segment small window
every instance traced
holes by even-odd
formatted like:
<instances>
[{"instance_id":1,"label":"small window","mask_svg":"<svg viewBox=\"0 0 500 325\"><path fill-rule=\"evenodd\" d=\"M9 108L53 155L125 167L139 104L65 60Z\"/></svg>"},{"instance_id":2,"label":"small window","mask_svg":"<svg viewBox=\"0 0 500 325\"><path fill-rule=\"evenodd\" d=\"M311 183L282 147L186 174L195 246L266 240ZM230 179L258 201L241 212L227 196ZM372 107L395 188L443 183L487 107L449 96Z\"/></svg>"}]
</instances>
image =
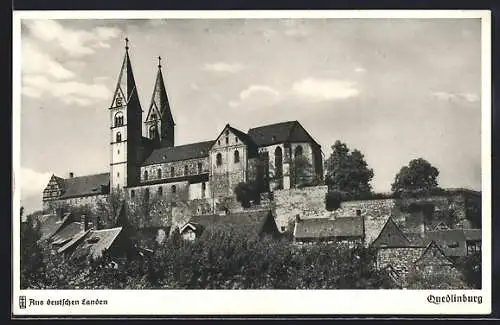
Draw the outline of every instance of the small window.
<instances>
[{"instance_id":1,"label":"small window","mask_svg":"<svg viewBox=\"0 0 500 325\"><path fill-rule=\"evenodd\" d=\"M221 144L219 139L218 141L218 145L220 145Z\"/></svg>"},{"instance_id":2,"label":"small window","mask_svg":"<svg viewBox=\"0 0 500 325\"><path fill-rule=\"evenodd\" d=\"M120 150L118 149L117 151L117 155L119 155L120 154Z\"/></svg>"},{"instance_id":3,"label":"small window","mask_svg":"<svg viewBox=\"0 0 500 325\"><path fill-rule=\"evenodd\" d=\"M175 175L175 168L173 167L170 168L170 173L171 177L174 177Z\"/></svg>"},{"instance_id":4,"label":"small window","mask_svg":"<svg viewBox=\"0 0 500 325\"><path fill-rule=\"evenodd\" d=\"M149 195L150 193L149 188L146 188L145 191L145 199L148 200L149 199Z\"/></svg>"},{"instance_id":5,"label":"small window","mask_svg":"<svg viewBox=\"0 0 500 325\"><path fill-rule=\"evenodd\" d=\"M286 227L285 226L281 226L281 231L285 231Z\"/></svg>"},{"instance_id":6,"label":"small window","mask_svg":"<svg viewBox=\"0 0 500 325\"><path fill-rule=\"evenodd\" d=\"M157 126L154 125L150 126L149 131L149 135L150 139L155 139L157 135L156 131L156 127Z\"/></svg>"},{"instance_id":7,"label":"small window","mask_svg":"<svg viewBox=\"0 0 500 325\"><path fill-rule=\"evenodd\" d=\"M188 165L184 166L184 174L185 176L188 175L188 166L186 166Z\"/></svg>"},{"instance_id":8,"label":"small window","mask_svg":"<svg viewBox=\"0 0 500 325\"><path fill-rule=\"evenodd\" d=\"M116 99L116 106L122 106L122 98L120 94L121 93L118 93Z\"/></svg>"},{"instance_id":9,"label":"small window","mask_svg":"<svg viewBox=\"0 0 500 325\"><path fill-rule=\"evenodd\" d=\"M226 136L229 136L229 130L226 130L225 133Z\"/></svg>"},{"instance_id":10,"label":"small window","mask_svg":"<svg viewBox=\"0 0 500 325\"><path fill-rule=\"evenodd\" d=\"M300 145L296 147L295 152L295 156L296 158L302 156L303 152L303 150L302 145L301 147Z\"/></svg>"},{"instance_id":11,"label":"small window","mask_svg":"<svg viewBox=\"0 0 500 325\"><path fill-rule=\"evenodd\" d=\"M120 177L120 173L118 171L117 173L117 177Z\"/></svg>"},{"instance_id":12,"label":"small window","mask_svg":"<svg viewBox=\"0 0 500 325\"><path fill-rule=\"evenodd\" d=\"M156 120L157 118L155 113L153 113L152 115L151 113L151 118L152 120Z\"/></svg>"},{"instance_id":13,"label":"small window","mask_svg":"<svg viewBox=\"0 0 500 325\"><path fill-rule=\"evenodd\" d=\"M238 143L239 139L238 141L238 137L235 137L235 143Z\"/></svg>"},{"instance_id":14,"label":"small window","mask_svg":"<svg viewBox=\"0 0 500 325\"><path fill-rule=\"evenodd\" d=\"M201 174L202 172L202 163L200 162L197 167L198 167L198 174Z\"/></svg>"},{"instance_id":15,"label":"small window","mask_svg":"<svg viewBox=\"0 0 500 325\"><path fill-rule=\"evenodd\" d=\"M206 190L206 184L204 181L202 184L202 190Z\"/></svg>"},{"instance_id":16,"label":"small window","mask_svg":"<svg viewBox=\"0 0 500 325\"><path fill-rule=\"evenodd\" d=\"M163 195L163 191L162 187L159 187L158 190L158 196L162 196Z\"/></svg>"},{"instance_id":17,"label":"small window","mask_svg":"<svg viewBox=\"0 0 500 325\"><path fill-rule=\"evenodd\" d=\"M148 171L145 171L144 174L144 180L148 180Z\"/></svg>"},{"instance_id":18,"label":"small window","mask_svg":"<svg viewBox=\"0 0 500 325\"><path fill-rule=\"evenodd\" d=\"M122 141L122 137L120 132L117 132L116 135L116 142L120 142Z\"/></svg>"},{"instance_id":19,"label":"small window","mask_svg":"<svg viewBox=\"0 0 500 325\"><path fill-rule=\"evenodd\" d=\"M234 153L234 163L239 163L240 161L239 151L237 149Z\"/></svg>"},{"instance_id":20,"label":"small window","mask_svg":"<svg viewBox=\"0 0 500 325\"><path fill-rule=\"evenodd\" d=\"M227 146L229 143L229 137L226 136L225 141Z\"/></svg>"},{"instance_id":21,"label":"small window","mask_svg":"<svg viewBox=\"0 0 500 325\"><path fill-rule=\"evenodd\" d=\"M217 166L221 166L222 164L222 154L220 153L219 152L216 156L216 164Z\"/></svg>"},{"instance_id":22,"label":"small window","mask_svg":"<svg viewBox=\"0 0 500 325\"><path fill-rule=\"evenodd\" d=\"M157 178L160 179L162 178L162 170L159 168L157 171Z\"/></svg>"},{"instance_id":23,"label":"small window","mask_svg":"<svg viewBox=\"0 0 500 325\"><path fill-rule=\"evenodd\" d=\"M172 193L176 193L176 185L172 185L171 189Z\"/></svg>"},{"instance_id":24,"label":"small window","mask_svg":"<svg viewBox=\"0 0 500 325\"><path fill-rule=\"evenodd\" d=\"M131 190L131 198L134 199L135 197L135 190Z\"/></svg>"}]
</instances>

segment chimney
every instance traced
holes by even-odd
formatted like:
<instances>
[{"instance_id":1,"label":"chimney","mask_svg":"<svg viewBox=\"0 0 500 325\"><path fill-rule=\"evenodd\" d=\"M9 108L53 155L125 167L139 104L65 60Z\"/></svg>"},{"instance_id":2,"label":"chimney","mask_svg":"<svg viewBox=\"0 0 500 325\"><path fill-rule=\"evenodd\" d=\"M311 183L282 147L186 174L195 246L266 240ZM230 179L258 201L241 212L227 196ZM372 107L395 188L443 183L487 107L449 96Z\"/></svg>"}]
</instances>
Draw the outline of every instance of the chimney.
<instances>
[{"instance_id":1,"label":"chimney","mask_svg":"<svg viewBox=\"0 0 500 325\"><path fill-rule=\"evenodd\" d=\"M296 223L300 223L301 221L300 215L297 214L295 217L295 221Z\"/></svg>"},{"instance_id":2,"label":"chimney","mask_svg":"<svg viewBox=\"0 0 500 325\"><path fill-rule=\"evenodd\" d=\"M89 229L89 225L88 218L85 214L82 214L81 217L81 231L87 231Z\"/></svg>"},{"instance_id":3,"label":"chimney","mask_svg":"<svg viewBox=\"0 0 500 325\"><path fill-rule=\"evenodd\" d=\"M69 172L69 177L70 179L74 177L74 173L73 172Z\"/></svg>"}]
</instances>

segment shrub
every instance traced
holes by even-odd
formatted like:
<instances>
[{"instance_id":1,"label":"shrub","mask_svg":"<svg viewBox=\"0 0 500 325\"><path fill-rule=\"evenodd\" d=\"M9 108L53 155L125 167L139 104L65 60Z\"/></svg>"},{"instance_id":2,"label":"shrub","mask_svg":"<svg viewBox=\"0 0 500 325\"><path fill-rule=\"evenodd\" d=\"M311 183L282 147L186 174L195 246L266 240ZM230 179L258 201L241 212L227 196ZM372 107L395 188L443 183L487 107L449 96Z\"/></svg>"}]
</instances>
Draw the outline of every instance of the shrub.
<instances>
[{"instance_id":1,"label":"shrub","mask_svg":"<svg viewBox=\"0 0 500 325\"><path fill-rule=\"evenodd\" d=\"M236 196L237 201L240 202L243 208L248 208L251 206L251 202L253 201L258 204L260 200L260 193L258 187L256 183L251 181L249 182L241 182L235 187L234 192Z\"/></svg>"},{"instance_id":2,"label":"shrub","mask_svg":"<svg viewBox=\"0 0 500 325\"><path fill-rule=\"evenodd\" d=\"M342 201L342 195L340 192L336 191L330 191L325 194L325 206L327 211L333 211L339 209Z\"/></svg>"}]
</instances>

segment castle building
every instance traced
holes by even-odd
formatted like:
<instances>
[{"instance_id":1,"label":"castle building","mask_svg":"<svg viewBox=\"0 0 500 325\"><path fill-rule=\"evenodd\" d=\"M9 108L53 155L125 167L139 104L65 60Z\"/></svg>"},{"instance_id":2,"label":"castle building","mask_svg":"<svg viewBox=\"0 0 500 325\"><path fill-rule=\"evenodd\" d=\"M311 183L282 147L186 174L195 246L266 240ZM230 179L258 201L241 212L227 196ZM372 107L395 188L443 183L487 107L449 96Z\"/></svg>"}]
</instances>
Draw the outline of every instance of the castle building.
<instances>
[{"instance_id":1,"label":"castle building","mask_svg":"<svg viewBox=\"0 0 500 325\"><path fill-rule=\"evenodd\" d=\"M289 121L252 128L246 133L227 124L214 140L175 146L175 124L163 77L160 57L155 82L145 121L142 120L143 114L134 77L127 39L126 50L109 110L110 135L109 141L110 164L108 173L75 177L71 172L68 179L53 175L43 192L43 200L44 208L63 203L72 205L91 204L108 196L112 191L125 191L132 199L140 194L148 196L156 195L170 201L199 199L216 201L226 197L234 196L234 189L237 183L263 179L268 191L294 187L295 183L291 167L298 157L303 157L308 163L312 177L323 178L323 165L321 147L298 121Z\"/></svg>"}]
</instances>

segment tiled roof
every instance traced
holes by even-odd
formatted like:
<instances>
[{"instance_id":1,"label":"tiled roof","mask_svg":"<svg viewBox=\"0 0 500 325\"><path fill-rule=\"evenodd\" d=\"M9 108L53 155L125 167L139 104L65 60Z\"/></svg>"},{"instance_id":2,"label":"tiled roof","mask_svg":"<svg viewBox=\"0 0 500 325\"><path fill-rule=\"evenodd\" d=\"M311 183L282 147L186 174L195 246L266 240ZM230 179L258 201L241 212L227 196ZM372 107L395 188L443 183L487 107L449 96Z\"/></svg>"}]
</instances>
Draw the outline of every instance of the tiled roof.
<instances>
[{"instance_id":1,"label":"tiled roof","mask_svg":"<svg viewBox=\"0 0 500 325\"><path fill-rule=\"evenodd\" d=\"M407 247L412 246L410 241L407 237L394 221L392 217L389 217L386 222L384 226L375 240L370 244L376 247Z\"/></svg>"},{"instance_id":2,"label":"tiled roof","mask_svg":"<svg viewBox=\"0 0 500 325\"><path fill-rule=\"evenodd\" d=\"M466 243L464 231L461 229L451 229L449 230L435 231L431 231L425 232L425 239L429 242L433 241L437 243L447 256L466 256Z\"/></svg>"},{"instance_id":3,"label":"tiled roof","mask_svg":"<svg viewBox=\"0 0 500 325\"><path fill-rule=\"evenodd\" d=\"M156 149L152 152L150 156L146 158L143 164L144 165L156 164L161 163L178 161L190 159L200 158L207 157L210 149L214 142L212 139L211 141L207 141L172 147L164 147Z\"/></svg>"},{"instance_id":4,"label":"tiled roof","mask_svg":"<svg viewBox=\"0 0 500 325\"><path fill-rule=\"evenodd\" d=\"M315 140L311 137L298 121L290 121L268 125L252 128L248 132L248 134L255 143L259 146L267 146L279 143L290 142L312 142L317 144Z\"/></svg>"},{"instance_id":5,"label":"tiled roof","mask_svg":"<svg viewBox=\"0 0 500 325\"><path fill-rule=\"evenodd\" d=\"M76 235L68 242L61 247L59 248L57 252L60 253L64 252L71 247L72 247L83 238L91 231L89 230L85 231L82 231L80 232Z\"/></svg>"},{"instance_id":6,"label":"tiled roof","mask_svg":"<svg viewBox=\"0 0 500 325\"><path fill-rule=\"evenodd\" d=\"M267 220L271 217L271 210L255 210L253 211L249 211L234 213L230 213L223 215L207 215L193 216L189 222L195 225L200 225L204 228L221 228L228 227L230 228L235 227L246 230L261 233Z\"/></svg>"},{"instance_id":7,"label":"tiled roof","mask_svg":"<svg viewBox=\"0 0 500 325\"><path fill-rule=\"evenodd\" d=\"M89 231L80 243L76 248L72 255L72 256L77 257L87 257L96 258L100 257L105 250L109 249L116 239L122 230L122 227L115 228Z\"/></svg>"},{"instance_id":8,"label":"tiled roof","mask_svg":"<svg viewBox=\"0 0 500 325\"><path fill-rule=\"evenodd\" d=\"M80 222L72 222L59 229L51 238L52 245L53 244L54 244L58 245L66 243L71 240L78 234L82 231L82 227Z\"/></svg>"},{"instance_id":9,"label":"tiled roof","mask_svg":"<svg viewBox=\"0 0 500 325\"><path fill-rule=\"evenodd\" d=\"M482 237L482 233L481 229L463 229L466 240L475 241L481 241Z\"/></svg>"},{"instance_id":10,"label":"tiled roof","mask_svg":"<svg viewBox=\"0 0 500 325\"><path fill-rule=\"evenodd\" d=\"M350 237L363 237L363 221L361 217L341 217L343 218L331 219L323 218L307 219L301 220L296 224L295 237L297 239L316 239L327 238Z\"/></svg>"},{"instance_id":11,"label":"tiled roof","mask_svg":"<svg viewBox=\"0 0 500 325\"><path fill-rule=\"evenodd\" d=\"M96 174L77 177L69 178L63 180L64 186L64 194L57 198L68 198L84 196L92 195L105 194L108 192L109 186L109 173L102 173L100 174Z\"/></svg>"},{"instance_id":12,"label":"tiled roof","mask_svg":"<svg viewBox=\"0 0 500 325\"><path fill-rule=\"evenodd\" d=\"M49 238L62 226L63 222L57 215L42 215L37 218L37 220L40 225L41 238L39 239L44 240Z\"/></svg>"}]
</instances>

